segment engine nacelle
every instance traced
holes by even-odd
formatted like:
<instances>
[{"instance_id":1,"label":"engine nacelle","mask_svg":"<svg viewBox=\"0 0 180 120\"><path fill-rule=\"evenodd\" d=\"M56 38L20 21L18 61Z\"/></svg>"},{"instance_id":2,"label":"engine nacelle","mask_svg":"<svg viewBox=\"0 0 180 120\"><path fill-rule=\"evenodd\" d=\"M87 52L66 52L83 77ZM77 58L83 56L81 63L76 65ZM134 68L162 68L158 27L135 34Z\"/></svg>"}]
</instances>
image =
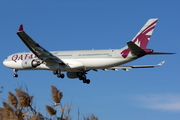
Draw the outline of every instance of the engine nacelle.
<instances>
[{"instance_id":1,"label":"engine nacelle","mask_svg":"<svg viewBox=\"0 0 180 120\"><path fill-rule=\"evenodd\" d=\"M21 66L25 69L35 68L40 65L40 62L34 59L25 59L27 60L23 60L21 65L23 65Z\"/></svg>"},{"instance_id":2,"label":"engine nacelle","mask_svg":"<svg viewBox=\"0 0 180 120\"><path fill-rule=\"evenodd\" d=\"M84 74L81 72L67 72L67 77L71 79L78 78Z\"/></svg>"}]
</instances>

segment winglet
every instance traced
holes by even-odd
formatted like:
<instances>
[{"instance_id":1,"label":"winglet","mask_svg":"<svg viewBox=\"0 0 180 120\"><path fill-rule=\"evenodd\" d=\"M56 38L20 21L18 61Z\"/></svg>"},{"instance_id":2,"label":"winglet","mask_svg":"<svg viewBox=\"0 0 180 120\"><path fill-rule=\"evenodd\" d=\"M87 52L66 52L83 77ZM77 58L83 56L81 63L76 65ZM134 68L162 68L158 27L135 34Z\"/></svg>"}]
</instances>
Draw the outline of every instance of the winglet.
<instances>
[{"instance_id":1,"label":"winglet","mask_svg":"<svg viewBox=\"0 0 180 120\"><path fill-rule=\"evenodd\" d=\"M162 66L165 62L166 61L163 61L156 66Z\"/></svg>"},{"instance_id":2,"label":"winglet","mask_svg":"<svg viewBox=\"0 0 180 120\"><path fill-rule=\"evenodd\" d=\"M22 23L19 28L18 32L24 31Z\"/></svg>"}]
</instances>

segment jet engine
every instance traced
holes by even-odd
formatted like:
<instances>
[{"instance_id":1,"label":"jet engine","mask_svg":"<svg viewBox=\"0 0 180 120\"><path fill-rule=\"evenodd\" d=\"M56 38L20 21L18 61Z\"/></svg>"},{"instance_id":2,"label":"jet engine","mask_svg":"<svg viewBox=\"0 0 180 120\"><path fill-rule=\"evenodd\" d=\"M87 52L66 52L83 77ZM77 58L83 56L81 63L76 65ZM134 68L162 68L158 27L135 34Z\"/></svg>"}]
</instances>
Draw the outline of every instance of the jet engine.
<instances>
[{"instance_id":1,"label":"jet engine","mask_svg":"<svg viewBox=\"0 0 180 120\"><path fill-rule=\"evenodd\" d=\"M28 60L23 60L21 65L22 65L23 68L26 69L34 68L40 65L41 64L40 61L38 61L34 59L26 59Z\"/></svg>"},{"instance_id":2,"label":"jet engine","mask_svg":"<svg viewBox=\"0 0 180 120\"><path fill-rule=\"evenodd\" d=\"M82 76L84 74L81 72L67 72L67 77L71 79L78 78Z\"/></svg>"}]
</instances>

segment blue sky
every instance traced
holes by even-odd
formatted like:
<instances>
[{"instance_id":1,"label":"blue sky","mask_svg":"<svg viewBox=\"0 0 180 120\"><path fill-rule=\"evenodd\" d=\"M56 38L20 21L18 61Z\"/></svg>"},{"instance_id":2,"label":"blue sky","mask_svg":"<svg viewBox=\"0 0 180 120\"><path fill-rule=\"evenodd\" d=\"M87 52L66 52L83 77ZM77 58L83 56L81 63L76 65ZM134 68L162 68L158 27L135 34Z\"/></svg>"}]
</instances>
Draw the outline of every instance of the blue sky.
<instances>
[{"instance_id":1,"label":"blue sky","mask_svg":"<svg viewBox=\"0 0 180 120\"><path fill-rule=\"evenodd\" d=\"M27 84L30 94L35 95L35 103L38 110L45 114L45 105L51 105L50 86L54 85L64 93L62 103L66 105L72 103L72 117L76 120L78 107L82 115L88 115L92 113L96 115L101 120L140 120L144 119L149 120L167 120L171 119L175 120L180 119L180 99L179 62L180 58L179 53L180 25L180 9L178 0L171 0L161 1L153 0L149 1L139 0L134 1L130 0L123 1L117 0L105 0L101 1L95 0L65 0L41 1L0 1L0 13L1 17L0 22L0 37L1 41L0 48L1 53L0 60L3 61L8 55L19 52L29 51L16 34L20 24L23 24L26 32L36 41L47 50L75 50L120 48L125 46L127 41L131 40L148 19L153 18L160 18L149 43L147 46L157 52L175 52L179 54L173 55L146 56L126 65L141 65L156 64L162 61L166 61L163 66L151 69L133 69L128 72L121 70L117 72L113 71L100 71L96 72L90 71L87 77L91 79L91 84L87 85L76 79L58 79L49 71L18 71L19 77L13 79L13 71L0 64L1 76L0 86L4 86L3 93L0 94L0 98L7 100L7 95L8 91L12 91L20 84Z\"/></svg>"}]
</instances>

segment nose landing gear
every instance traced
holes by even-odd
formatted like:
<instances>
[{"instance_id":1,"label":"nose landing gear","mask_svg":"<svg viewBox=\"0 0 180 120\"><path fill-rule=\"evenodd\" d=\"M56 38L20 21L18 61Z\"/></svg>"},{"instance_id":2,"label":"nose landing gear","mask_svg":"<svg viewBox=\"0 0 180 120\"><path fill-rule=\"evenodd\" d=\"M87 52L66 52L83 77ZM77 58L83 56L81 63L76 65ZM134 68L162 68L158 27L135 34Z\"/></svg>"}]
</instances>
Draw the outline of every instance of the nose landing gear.
<instances>
[{"instance_id":1,"label":"nose landing gear","mask_svg":"<svg viewBox=\"0 0 180 120\"><path fill-rule=\"evenodd\" d=\"M13 68L14 74L13 76L16 78L18 77L18 73L17 75L18 70L14 69Z\"/></svg>"}]
</instances>

